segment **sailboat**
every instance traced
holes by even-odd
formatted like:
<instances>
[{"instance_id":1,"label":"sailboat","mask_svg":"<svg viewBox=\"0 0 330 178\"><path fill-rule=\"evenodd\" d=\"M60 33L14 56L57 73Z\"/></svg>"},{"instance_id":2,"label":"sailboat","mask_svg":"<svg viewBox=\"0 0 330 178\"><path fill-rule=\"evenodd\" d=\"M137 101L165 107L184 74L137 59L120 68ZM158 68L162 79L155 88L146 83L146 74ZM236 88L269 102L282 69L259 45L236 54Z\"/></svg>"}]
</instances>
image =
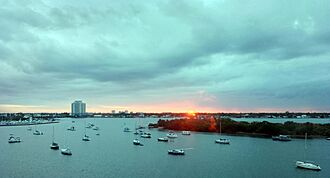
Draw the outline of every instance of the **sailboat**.
<instances>
[{"instance_id":1,"label":"sailboat","mask_svg":"<svg viewBox=\"0 0 330 178\"><path fill-rule=\"evenodd\" d=\"M309 161L296 161L296 166L299 168L311 170L320 171L321 169L321 167L317 164L313 162ZM304 156L305 158L305 154L307 147L306 143L307 139L307 133L305 133L305 145Z\"/></svg>"},{"instance_id":2,"label":"sailboat","mask_svg":"<svg viewBox=\"0 0 330 178\"><path fill-rule=\"evenodd\" d=\"M225 138L221 138L221 137L220 138L215 140L215 143L222 144L230 144L230 140ZM221 120L219 118L220 122L219 127L220 136L221 136Z\"/></svg>"},{"instance_id":3,"label":"sailboat","mask_svg":"<svg viewBox=\"0 0 330 178\"><path fill-rule=\"evenodd\" d=\"M68 156L72 155L72 152L70 148L68 147L64 147L66 148L61 149L61 154L66 155L70 155ZM67 143L67 140L66 141Z\"/></svg>"},{"instance_id":4,"label":"sailboat","mask_svg":"<svg viewBox=\"0 0 330 178\"><path fill-rule=\"evenodd\" d=\"M52 141L52 145L51 143L50 148L54 150L58 150L59 148L59 144L54 141L54 127L53 125L53 130Z\"/></svg>"},{"instance_id":5,"label":"sailboat","mask_svg":"<svg viewBox=\"0 0 330 178\"><path fill-rule=\"evenodd\" d=\"M89 135L88 137L86 134L86 128L85 126L85 131L84 135L82 139L84 141L90 141Z\"/></svg>"}]
</instances>

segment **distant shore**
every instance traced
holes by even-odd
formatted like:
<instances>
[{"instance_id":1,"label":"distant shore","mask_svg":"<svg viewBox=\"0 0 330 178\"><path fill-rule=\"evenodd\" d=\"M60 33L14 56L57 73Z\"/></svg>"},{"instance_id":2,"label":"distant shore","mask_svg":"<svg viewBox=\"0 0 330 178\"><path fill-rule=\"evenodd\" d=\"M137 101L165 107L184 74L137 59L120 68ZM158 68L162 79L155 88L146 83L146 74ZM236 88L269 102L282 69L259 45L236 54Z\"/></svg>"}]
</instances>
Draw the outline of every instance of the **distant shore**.
<instances>
[{"instance_id":1,"label":"distant shore","mask_svg":"<svg viewBox=\"0 0 330 178\"><path fill-rule=\"evenodd\" d=\"M164 120L160 119L156 124L149 124L149 127L165 129L167 130L184 131L206 132L213 133L222 133L228 135L236 135L243 136L258 137L269 138L276 135L289 135L293 138L304 138L306 132L309 138L325 138L330 137L330 124L324 124L302 123L297 123L290 121L283 123L270 123L266 121L262 122L254 122L250 123L246 122L239 122L229 119L221 119L209 118L207 119L186 119ZM221 124L221 132L220 129L220 122Z\"/></svg>"},{"instance_id":2,"label":"distant shore","mask_svg":"<svg viewBox=\"0 0 330 178\"><path fill-rule=\"evenodd\" d=\"M0 127L3 126L26 126L37 125L46 124L50 124L59 123L59 121L47 121L43 122L39 122L25 123L15 122L17 123L7 122L2 122L0 123Z\"/></svg>"}]
</instances>

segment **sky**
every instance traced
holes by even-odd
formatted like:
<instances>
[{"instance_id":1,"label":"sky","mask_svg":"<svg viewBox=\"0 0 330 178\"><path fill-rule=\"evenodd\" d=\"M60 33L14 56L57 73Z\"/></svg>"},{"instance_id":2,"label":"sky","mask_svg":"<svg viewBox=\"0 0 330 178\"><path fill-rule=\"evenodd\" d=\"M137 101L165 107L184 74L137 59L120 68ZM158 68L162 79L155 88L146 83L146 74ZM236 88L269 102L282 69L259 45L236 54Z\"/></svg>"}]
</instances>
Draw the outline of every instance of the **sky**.
<instances>
[{"instance_id":1,"label":"sky","mask_svg":"<svg viewBox=\"0 0 330 178\"><path fill-rule=\"evenodd\" d=\"M70 112L70 104L75 100L82 100L87 103L87 112L111 112L111 110L126 110L138 112L278 112L293 111L300 112L330 112L330 1L324 0L247 0L243 2L239 0L132 0L128 1L106 0L80 1L52 0L0 0L0 112Z\"/></svg>"}]
</instances>

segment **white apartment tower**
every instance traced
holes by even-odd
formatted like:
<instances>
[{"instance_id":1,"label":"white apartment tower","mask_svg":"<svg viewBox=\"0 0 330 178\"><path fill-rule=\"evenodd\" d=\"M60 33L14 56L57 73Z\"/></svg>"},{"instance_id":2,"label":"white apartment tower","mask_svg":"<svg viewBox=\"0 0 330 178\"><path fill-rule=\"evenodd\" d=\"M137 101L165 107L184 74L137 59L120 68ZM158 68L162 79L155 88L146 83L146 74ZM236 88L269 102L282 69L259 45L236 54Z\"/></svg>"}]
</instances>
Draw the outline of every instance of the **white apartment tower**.
<instances>
[{"instance_id":1,"label":"white apartment tower","mask_svg":"<svg viewBox=\"0 0 330 178\"><path fill-rule=\"evenodd\" d=\"M74 116L82 116L86 114L86 103L84 103L80 100L76 100L78 101L74 101L71 105L71 115Z\"/></svg>"}]
</instances>

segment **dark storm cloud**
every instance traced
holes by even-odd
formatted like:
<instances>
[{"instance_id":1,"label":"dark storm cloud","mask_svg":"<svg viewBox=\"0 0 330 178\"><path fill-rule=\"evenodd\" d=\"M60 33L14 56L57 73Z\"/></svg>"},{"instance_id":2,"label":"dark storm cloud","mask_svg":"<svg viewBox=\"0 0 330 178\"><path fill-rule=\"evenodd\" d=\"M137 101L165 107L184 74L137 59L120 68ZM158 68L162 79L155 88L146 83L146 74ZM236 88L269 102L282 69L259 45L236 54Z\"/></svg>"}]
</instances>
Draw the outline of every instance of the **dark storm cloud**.
<instances>
[{"instance_id":1,"label":"dark storm cloud","mask_svg":"<svg viewBox=\"0 0 330 178\"><path fill-rule=\"evenodd\" d=\"M215 108L232 108L236 106L240 108L281 107L285 103L302 108L313 107L318 109L330 102L318 98L330 98L325 92L330 90L330 85L323 85L330 80L329 72L330 26L328 20L330 16L329 1L271 1L253 0L242 3L241 1L204 1L200 0L178 1L153 1L149 2L133 1L122 2L97 0L92 2L40 1L23 1L3 1L0 11L0 68L0 80L2 84L0 88L1 103L23 102L27 97L30 104L39 105L37 101L50 99L48 93L51 92L63 98L85 97L92 98L103 96L104 100L99 102L105 104L116 95L127 96L126 103L141 101L140 99L166 101L180 99L187 100L191 99L199 106L209 106ZM26 95L26 90L32 91Z\"/></svg>"}]
</instances>

